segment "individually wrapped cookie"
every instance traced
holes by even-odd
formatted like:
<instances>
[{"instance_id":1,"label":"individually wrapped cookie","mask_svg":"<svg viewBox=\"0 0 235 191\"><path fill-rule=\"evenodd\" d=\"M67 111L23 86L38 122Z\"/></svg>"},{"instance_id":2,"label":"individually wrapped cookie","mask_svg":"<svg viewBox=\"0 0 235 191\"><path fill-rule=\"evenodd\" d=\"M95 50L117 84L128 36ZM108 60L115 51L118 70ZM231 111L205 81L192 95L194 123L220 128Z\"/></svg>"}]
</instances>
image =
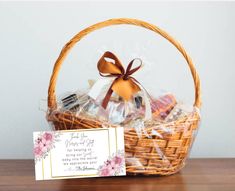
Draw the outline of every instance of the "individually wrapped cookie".
<instances>
[{"instance_id":1,"label":"individually wrapped cookie","mask_svg":"<svg viewBox=\"0 0 235 191\"><path fill-rule=\"evenodd\" d=\"M178 103L178 104L174 106L174 107L170 112L165 119L166 122L170 122L175 121L183 117L187 117L187 115L190 115L188 114L193 113L193 107L182 103Z\"/></svg>"}]
</instances>

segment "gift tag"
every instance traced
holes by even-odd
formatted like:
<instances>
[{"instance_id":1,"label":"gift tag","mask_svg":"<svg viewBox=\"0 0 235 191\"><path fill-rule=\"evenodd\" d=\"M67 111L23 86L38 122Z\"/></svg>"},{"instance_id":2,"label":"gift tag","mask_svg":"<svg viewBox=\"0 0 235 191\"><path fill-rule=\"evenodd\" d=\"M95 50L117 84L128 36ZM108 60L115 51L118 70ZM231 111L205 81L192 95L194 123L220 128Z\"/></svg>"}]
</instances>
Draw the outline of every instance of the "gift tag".
<instances>
[{"instance_id":1,"label":"gift tag","mask_svg":"<svg viewBox=\"0 0 235 191\"><path fill-rule=\"evenodd\" d=\"M118 127L116 128L108 128L90 129L72 130L56 131L34 132L34 144L35 166L35 176L36 180L60 179L73 178L98 177L103 176L121 176L126 175L124 152L124 134L123 127Z\"/></svg>"}]
</instances>

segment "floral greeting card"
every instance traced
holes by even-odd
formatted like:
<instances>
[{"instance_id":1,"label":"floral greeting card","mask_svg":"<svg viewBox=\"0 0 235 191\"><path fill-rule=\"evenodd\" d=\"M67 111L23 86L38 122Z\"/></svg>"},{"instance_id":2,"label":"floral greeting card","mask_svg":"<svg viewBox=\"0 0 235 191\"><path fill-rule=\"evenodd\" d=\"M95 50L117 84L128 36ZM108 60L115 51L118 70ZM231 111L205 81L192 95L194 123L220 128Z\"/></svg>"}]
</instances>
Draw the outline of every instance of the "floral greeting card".
<instances>
[{"instance_id":1,"label":"floral greeting card","mask_svg":"<svg viewBox=\"0 0 235 191\"><path fill-rule=\"evenodd\" d=\"M90 129L74 130L56 131L38 132L34 132L34 144L35 166L35 176L36 180L60 179L73 178L77 178L111 176L121 176L126 175L124 152L124 135L122 126L117 128L110 128Z\"/></svg>"}]
</instances>

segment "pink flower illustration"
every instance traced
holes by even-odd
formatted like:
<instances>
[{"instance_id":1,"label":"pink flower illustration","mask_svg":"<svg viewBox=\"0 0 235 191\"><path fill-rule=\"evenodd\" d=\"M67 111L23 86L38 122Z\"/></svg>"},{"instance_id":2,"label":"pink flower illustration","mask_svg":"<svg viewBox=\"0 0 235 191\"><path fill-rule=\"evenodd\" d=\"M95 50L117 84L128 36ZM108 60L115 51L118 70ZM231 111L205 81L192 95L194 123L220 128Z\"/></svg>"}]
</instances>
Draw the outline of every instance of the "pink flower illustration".
<instances>
[{"instance_id":1,"label":"pink flower illustration","mask_svg":"<svg viewBox=\"0 0 235 191\"><path fill-rule=\"evenodd\" d=\"M46 132L43 134L43 138L47 141L52 141L53 137L54 136L50 133Z\"/></svg>"},{"instance_id":2,"label":"pink flower illustration","mask_svg":"<svg viewBox=\"0 0 235 191\"><path fill-rule=\"evenodd\" d=\"M35 148L34 146L34 154L36 157L40 157L42 154L43 153L41 147L40 146L36 146Z\"/></svg>"},{"instance_id":3,"label":"pink flower illustration","mask_svg":"<svg viewBox=\"0 0 235 191\"><path fill-rule=\"evenodd\" d=\"M53 146L55 141L59 141L55 138L59 136L57 134L55 135L53 131L53 133L49 132L44 132L44 133L39 135L36 139L34 145L34 151L35 157L36 159L40 159L46 156L47 154Z\"/></svg>"},{"instance_id":4,"label":"pink flower illustration","mask_svg":"<svg viewBox=\"0 0 235 191\"><path fill-rule=\"evenodd\" d=\"M107 166L106 166L102 168L100 172L100 176L110 176L111 175L110 168Z\"/></svg>"},{"instance_id":5,"label":"pink flower illustration","mask_svg":"<svg viewBox=\"0 0 235 191\"><path fill-rule=\"evenodd\" d=\"M116 156L113 158L113 160L115 164L116 165L120 166L123 162L124 159L122 158L124 157Z\"/></svg>"},{"instance_id":6,"label":"pink flower illustration","mask_svg":"<svg viewBox=\"0 0 235 191\"><path fill-rule=\"evenodd\" d=\"M43 152L45 152L49 149L50 149L52 145L52 141L49 141L43 138L40 144L39 145L41 148Z\"/></svg>"},{"instance_id":7,"label":"pink flower illustration","mask_svg":"<svg viewBox=\"0 0 235 191\"><path fill-rule=\"evenodd\" d=\"M118 174L121 170L123 168L124 160L124 156L120 156L116 155L114 157L104 162L104 165L100 167L99 171L99 175L102 176L114 176Z\"/></svg>"}]
</instances>

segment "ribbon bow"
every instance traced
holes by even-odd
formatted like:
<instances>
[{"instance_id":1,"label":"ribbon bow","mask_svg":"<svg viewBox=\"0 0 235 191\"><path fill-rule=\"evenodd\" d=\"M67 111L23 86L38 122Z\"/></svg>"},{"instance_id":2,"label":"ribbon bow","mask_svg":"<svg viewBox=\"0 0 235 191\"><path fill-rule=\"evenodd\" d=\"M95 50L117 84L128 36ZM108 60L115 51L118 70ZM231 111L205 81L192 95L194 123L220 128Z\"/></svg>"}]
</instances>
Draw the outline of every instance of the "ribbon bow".
<instances>
[{"instance_id":1,"label":"ribbon bow","mask_svg":"<svg viewBox=\"0 0 235 191\"><path fill-rule=\"evenodd\" d=\"M124 99L126 101L128 101L132 96L134 94L141 90L139 86L139 84L137 80L131 76L134 73L141 68L142 64L142 62L139 58L140 64L136 67L132 69L132 66L135 60L138 60L134 59L130 62L125 70L119 59L113 53L106 51L103 55L98 62L97 66L99 71L99 74L104 77L116 77L112 83L102 103L102 107L105 108L107 107L108 103L113 92L114 92ZM112 60L114 62L112 62L108 60Z\"/></svg>"}]
</instances>

